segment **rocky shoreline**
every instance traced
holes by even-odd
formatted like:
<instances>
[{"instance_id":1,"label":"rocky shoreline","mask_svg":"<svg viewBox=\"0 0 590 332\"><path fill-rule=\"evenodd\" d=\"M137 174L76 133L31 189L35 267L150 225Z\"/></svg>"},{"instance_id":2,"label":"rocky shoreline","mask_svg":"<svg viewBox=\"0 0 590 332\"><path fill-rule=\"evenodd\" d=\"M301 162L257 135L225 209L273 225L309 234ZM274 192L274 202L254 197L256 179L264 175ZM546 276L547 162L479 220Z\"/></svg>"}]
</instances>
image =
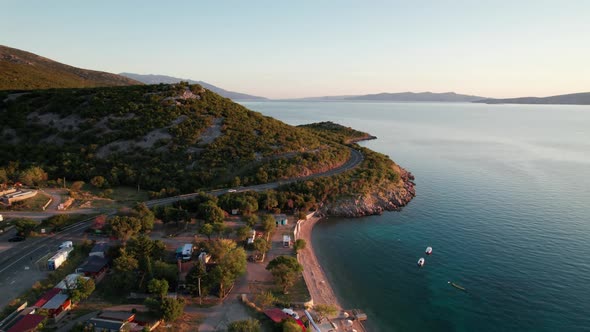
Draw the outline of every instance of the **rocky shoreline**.
<instances>
[{"instance_id":1,"label":"rocky shoreline","mask_svg":"<svg viewBox=\"0 0 590 332\"><path fill-rule=\"evenodd\" d=\"M404 206L408 204L416 195L415 190L414 176L408 171L400 167L401 185L391 188L378 190L378 191L361 196L340 198L333 202L327 203L320 208L318 212L319 216L359 217L371 215L379 215L386 211L398 211Z\"/></svg>"}]
</instances>

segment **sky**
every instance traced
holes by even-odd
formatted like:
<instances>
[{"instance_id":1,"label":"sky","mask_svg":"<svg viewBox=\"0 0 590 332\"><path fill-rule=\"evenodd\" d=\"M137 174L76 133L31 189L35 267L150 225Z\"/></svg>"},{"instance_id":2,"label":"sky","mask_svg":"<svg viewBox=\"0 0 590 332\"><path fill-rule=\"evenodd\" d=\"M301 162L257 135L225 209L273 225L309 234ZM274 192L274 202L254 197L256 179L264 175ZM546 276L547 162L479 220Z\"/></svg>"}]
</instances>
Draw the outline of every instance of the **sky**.
<instances>
[{"instance_id":1,"label":"sky","mask_svg":"<svg viewBox=\"0 0 590 332\"><path fill-rule=\"evenodd\" d=\"M489 97L543 96L590 91L590 1L561 0L475 1L426 0L422 1L304 1L275 0L271 1L138 1L0 0L0 44L29 51L73 66L116 73L160 74L205 81L225 89L272 98L287 98L413 91L454 92Z\"/></svg>"}]
</instances>

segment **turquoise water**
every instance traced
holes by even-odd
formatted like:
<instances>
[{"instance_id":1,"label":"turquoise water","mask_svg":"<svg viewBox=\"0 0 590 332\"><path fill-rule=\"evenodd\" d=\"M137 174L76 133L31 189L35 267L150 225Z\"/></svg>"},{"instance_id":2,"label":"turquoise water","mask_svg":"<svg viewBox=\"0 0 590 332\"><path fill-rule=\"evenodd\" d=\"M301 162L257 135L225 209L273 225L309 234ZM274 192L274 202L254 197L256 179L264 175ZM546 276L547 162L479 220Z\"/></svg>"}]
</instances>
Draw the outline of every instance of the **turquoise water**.
<instances>
[{"instance_id":1,"label":"turquoise water","mask_svg":"<svg viewBox=\"0 0 590 332\"><path fill-rule=\"evenodd\" d=\"M403 211L356 219L330 218L315 228L312 240L329 278L344 305L364 309L369 316L368 329L374 331L590 331L590 107L580 106L488 105L472 104L297 102L252 102L243 104L250 108L292 124L331 120L378 136L377 140L365 142L365 146L388 155L416 176L417 196ZM427 245L435 249L421 270L415 264ZM446 282L453 281L465 287L467 292L458 291Z\"/></svg>"}]
</instances>

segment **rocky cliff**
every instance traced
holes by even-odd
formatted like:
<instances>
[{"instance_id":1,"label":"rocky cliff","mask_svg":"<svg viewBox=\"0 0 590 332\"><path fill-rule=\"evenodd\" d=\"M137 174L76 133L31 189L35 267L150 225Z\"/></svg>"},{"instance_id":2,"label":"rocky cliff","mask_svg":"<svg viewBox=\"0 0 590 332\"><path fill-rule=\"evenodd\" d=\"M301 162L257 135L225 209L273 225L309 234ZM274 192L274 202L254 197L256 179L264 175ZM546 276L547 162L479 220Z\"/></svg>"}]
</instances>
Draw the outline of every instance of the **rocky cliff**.
<instances>
[{"instance_id":1,"label":"rocky cliff","mask_svg":"<svg viewBox=\"0 0 590 332\"><path fill-rule=\"evenodd\" d=\"M362 196L340 198L333 202L325 204L319 209L318 214L323 216L359 217L364 216L381 214L385 211L398 211L415 197L415 188L414 177L411 173L400 167L400 171L401 179L399 184L387 188L383 188Z\"/></svg>"}]
</instances>

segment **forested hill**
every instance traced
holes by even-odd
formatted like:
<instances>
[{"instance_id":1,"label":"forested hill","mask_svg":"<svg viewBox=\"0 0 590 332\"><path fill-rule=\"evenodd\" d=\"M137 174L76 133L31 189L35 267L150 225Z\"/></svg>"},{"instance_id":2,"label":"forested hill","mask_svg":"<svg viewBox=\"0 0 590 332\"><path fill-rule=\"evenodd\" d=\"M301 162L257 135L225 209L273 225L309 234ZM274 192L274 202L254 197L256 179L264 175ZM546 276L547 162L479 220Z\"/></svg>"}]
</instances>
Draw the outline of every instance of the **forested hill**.
<instances>
[{"instance_id":1,"label":"forested hill","mask_svg":"<svg viewBox=\"0 0 590 332\"><path fill-rule=\"evenodd\" d=\"M63 64L26 51L0 45L0 90L23 90L57 88L97 87L102 86L115 86L134 85L143 84L135 80L118 75L105 72L83 69Z\"/></svg>"},{"instance_id":2,"label":"forested hill","mask_svg":"<svg viewBox=\"0 0 590 332\"><path fill-rule=\"evenodd\" d=\"M162 75L144 74L124 73L120 73L120 75L139 81L146 84L158 84L162 83L167 84L171 84L178 83L183 81L187 82L191 84L198 84L209 90L210 90L224 97L229 98L233 100L266 100L266 98L233 91L229 91L203 81L197 81L189 79L184 79L170 76Z\"/></svg>"},{"instance_id":3,"label":"forested hill","mask_svg":"<svg viewBox=\"0 0 590 332\"><path fill-rule=\"evenodd\" d=\"M345 162L349 158L350 150L338 142L317 134L310 129L294 127L247 109L200 86L180 83L171 85L146 85L119 87L42 90L20 93L0 92L0 169L9 177L32 165L40 166L49 173L50 179L66 176L70 180L88 180L96 176L103 176L112 185L137 185L168 194L229 185L234 186L268 182L274 179L289 178L329 169Z\"/></svg>"}]
</instances>

